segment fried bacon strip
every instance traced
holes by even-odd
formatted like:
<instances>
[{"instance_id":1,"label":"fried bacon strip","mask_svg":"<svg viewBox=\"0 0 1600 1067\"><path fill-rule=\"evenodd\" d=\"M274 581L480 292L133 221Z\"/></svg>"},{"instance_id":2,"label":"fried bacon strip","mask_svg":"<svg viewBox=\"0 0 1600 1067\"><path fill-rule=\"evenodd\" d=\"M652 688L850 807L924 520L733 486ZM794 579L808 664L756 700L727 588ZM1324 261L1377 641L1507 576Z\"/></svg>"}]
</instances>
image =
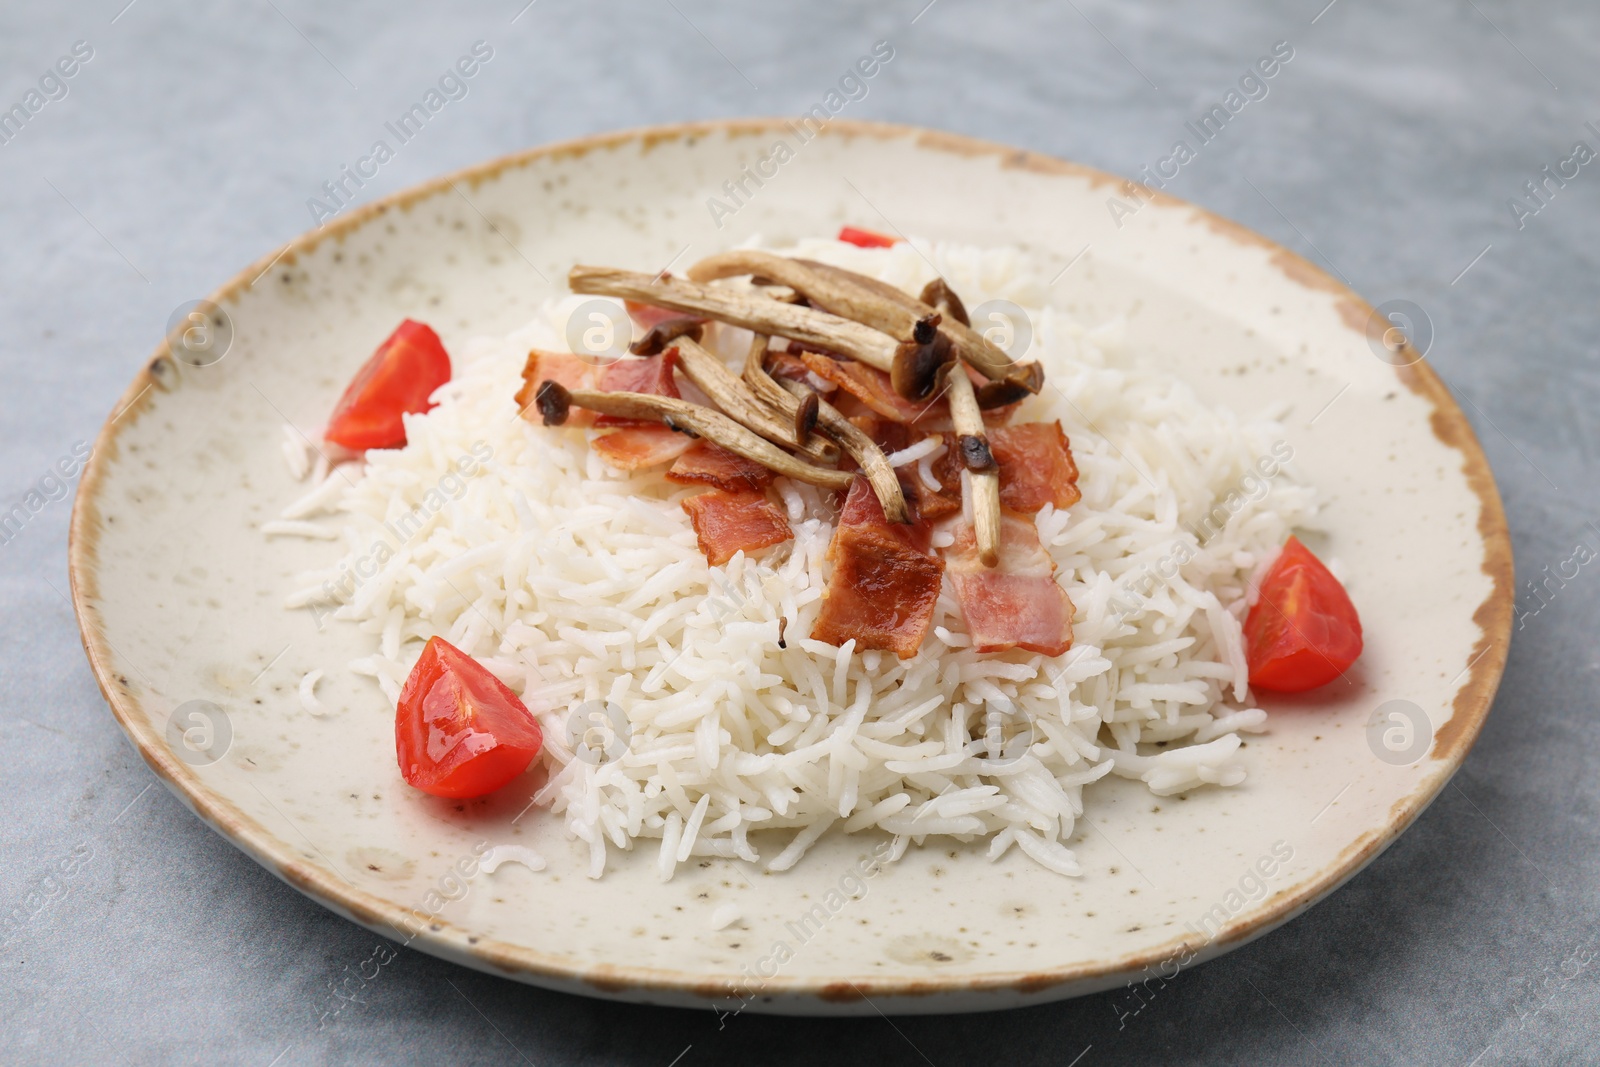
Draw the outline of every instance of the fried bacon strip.
<instances>
[{"instance_id":1,"label":"fried bacon strip","mask_svg":"<svg viewBox=\"0 0 1600 1067\"><path fill-rule=\"evenodd\" d=\"M746 492L762 490L774 480L774 474L764 466L706 440L697 440L676 460L665 476L668 480L682 484L707 484L728 492Z\"/></svg>"},{"instance_id":2,"label":"fried bacon strip","mask_svg":"<svg viewBox=\"0 0 1600 1067\"><path fill-rule=\"evenodd\" d=\"M746 490L729 492L723 489L712 489L684 500L681 506L688 515L696 533L699 546L711 565L719 566L728 562L739 551L750 552L789 540L793 535L785 516L759 491Z\"/></svg>"},{"instance_id":3,"label":"fried bacon strip","mask_svg":"<svg viewBox=\"0 0 1600 1067\"><path fill-rule=\"evenodd\" d=\"M598 389L607 392L625 392L657 395L682 400L674 375L678 360L677 349L669 349L665 352L645 358L623 357L606 364L599 374ZM595 419L595 427L630 426L652 421L602 414Z\"/></svg>"},{"instance_id":4,"label":"fried bacon strip","mask_svg":"<svg viewBox=\"0 0 1600 1067\"><path fill-rule=\"evenodd\" d=\"M929 628L940 591L945 563L921 547L926 532L920 525L890 524L865 478L857 478L847 494L829 551L834 563L822 609L810 637L837 646L854 639L856 650L879 649L891 651L903 659L915 657Z\"/></svg>"},{"instance_id":5,"label":"fried bacon strip","mask_svg":"<svg viewBox=\"0 0 1600 1067\"><path fill-rule=\"evenodd\" d=\"M1077 487L1079 472L1071 453L1069 441L1058 422L1028 423L988 429L991 451L999 467L1000 504L1008 512L1035 513L1048 503L1059 509L1072 506L1082 497ZM951 449L931 467L945 493L958 492L960 465L954 450L954 437L946 437Z\"/></svg>"},{"instance_id":6,"label":"fried bacon strip","mask_svg":"<svg viewBox=\"0 0 1600 1067\"><path fill-rule=\"evenodd\" d=\"M695 443L693 439L657 423L643 423L617 429L596 437L590 446L609 465L622 470L633 471L675 461Z\"/></svg>"},{"instance_id":7,"label":"fried bacon strip","mask_svg":"<svg viewBox=\"0 0 1600 1067\"><path fill-rule=\"evenodd\" d=\"M893 389L890 375L859 362L835 360L824 354L806 351L799 356L807 369L854 396L874 411L898 422L913 422L937 406L935 401L916 401L905 398Z\"/></svg>"},{"instance_id":8,"label":"fried bacon strip","mask_svg":"<svg viewBox=\"0 0 1600 1067\"><path fill-rule=\"evenodd\" d=\"M987 653L1019 648L1051 656L1061 655L1071 647L1073 604L1055 579L1056 564L1040 544L1033 522L1007 515L1003 518L998 565L983 562L973 528L964 524L957 529L955 542L944 551L947 569L976 652Z\"/></svg>"},{"instance_id":9,"label":"fried bacon strip","mask_svg":"<svg viewBox=\"0 0 1600 1067\"><path fill-rule=\"evenodd\" d=\"M540 384L545 381L554 381L569 389L595 388L602 368L573 354L551 352L534 349L529 351L522 374L523 384L515 395L515 401L523 417L533 422L536 393ZM581 412L568 423L573 426L588 426L593 424L594 416L589 412Z\"/></svg>"}]
</instances>

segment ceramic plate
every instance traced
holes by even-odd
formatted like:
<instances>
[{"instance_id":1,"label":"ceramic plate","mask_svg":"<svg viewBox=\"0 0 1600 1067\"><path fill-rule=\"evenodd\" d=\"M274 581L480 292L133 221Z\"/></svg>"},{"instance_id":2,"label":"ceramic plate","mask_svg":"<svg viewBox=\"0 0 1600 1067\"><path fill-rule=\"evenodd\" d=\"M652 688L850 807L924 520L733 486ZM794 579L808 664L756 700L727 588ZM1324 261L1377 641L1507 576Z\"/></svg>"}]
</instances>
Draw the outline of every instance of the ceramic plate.
<instances>
[{"instance_id":1,"label":"ceramic plate","mask_svg":"<svg viewBox=\"0 0 1600 1067\"><path fill-rule=\"evenodd\" d=\"M77 498L70 541L73 594L88 656L115 716L159 777L207 823L295 888L362 926L460 964L551 988L634 1001L792 1013L946 1012L997 1009L1063 998L1172 972L1234 948L1290 919L1359 871L1413 821L1456 771L1483 724L1508 651L1513 585L1508 533L1492 476L1468 424L1420 352L1363 300L1299 257L1236 225L1168 196L1135 196L1121 181L1084 167L938 132L836 121L803 146L783 122L741 121L629 131L528 151L347 211L251 267L212 295L233 335L224 359L177 359L165 344L138 374L100 435ZM1328 539L1363 615L1367 652L1338 692L1269 701L1271 731L1249 741L1244 786L1156 799L1140 784L1109 779L1090 788L1074 847L1087 873L1072 881L1037 868L1015 850L993 865L976 849L916 848L820 926L803 922L867 845L828 837L796 869L779 875L724 861L685 865L663 886L645 849L591 882L558 817L519 821L516 798L464 815L403 786L395 769L391 710L375 685L338 667L371 651L363 634L281 606L297 572L325 565L329 545L259 535L303 486L289 481L280 449L283 423L318 427L353 371L402 316L428 320L451 346L473 335L503 335L529 319L575 261L653 266L711 252L758 232L773 243L836 231L842 223L1031 251L1051 266L1053 301L1086 324L1126 315L1130 348L1180 373L1206 399L1248 414L1281 399L1300 470L1325 493ZM781 140L795 151L739 209L714 220L706 202ZM466 879L456 873L482 841L530 843L552 861L541 874L516 866ZM201 754L179 738L197 699L223 709ZM315 719L297 701L298 679L317 667L330 670L317 695L334 713ZM710 914L731 901L744 919L713 932Z\"/></svg>"}]
</instances>

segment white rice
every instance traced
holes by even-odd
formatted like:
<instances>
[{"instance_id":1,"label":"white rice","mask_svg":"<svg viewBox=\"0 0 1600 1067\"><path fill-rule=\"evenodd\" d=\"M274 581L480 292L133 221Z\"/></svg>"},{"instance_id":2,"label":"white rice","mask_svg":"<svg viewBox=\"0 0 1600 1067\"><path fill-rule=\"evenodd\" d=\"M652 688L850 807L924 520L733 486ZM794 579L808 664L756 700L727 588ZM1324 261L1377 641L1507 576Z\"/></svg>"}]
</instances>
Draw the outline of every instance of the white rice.
<instances>
[{"instance_id":1,"label":"white rice","mask_svg":"<svg viewBox=\"0 0 1600 1067\"><path fill-rule=\"evenodd\" d=\"M478 863L483 873L492 875L501 866L507 863L518 863L535 872L545 869L546 861L543 856L534 850L525 846L504 844L494 846L485 852Z\"/></svg>"},{"instance_id":2,"label":"white rice","mask_svg":"<svg viewBox=\"0 0 1600 1067\"><path fill-rule=\"evenodd\" d=\"M915 293L932 275L930 258L971 308L1001 297L1031 310L1033 357L1044 363L1048 384L1015 421L1061 419L1082 474L1080 504L1037 514L1036 527L1076 608L1074 647L1062 656L973 653L953 591L947 582L921 653L910 660L810 640L832 564L824 561L834 507L816 488L780 480L776 491L795 529L792 543L711 569L679 504L698 490L667 483L660 469L632 474L611 470L588 447L589 431L542 428L520 419L513 399L529 347L564 350L565 317L586 298L565 297L508 338L471 340L453 353L456 373L429 414L407 417L408 447L368 453L365 467L316 465L313 488L289 505L271 533L322 537L301 525L318 515L346 552L329 570L306 575L286 606L318 608L371 634L373 653L347 666L375 680L390 707L427 637L438 634L475 656L522 696L545 730L549 783L539 795L588 849L590 876L600 877L610 853L652 838L661 879L695 856L739 856L784 871L826 832L894 834L893 858L929 838L984 839L990 859L1016 846L1038 864L1067 876L1082 873L1070 848L1086 785L1108 774L1143 780L1157 796L1238 783L1246 776L1239 733L1265 729L1265 713L1249 705L1240 629L1249 575L1316 512L1314 494L1285 473L1251 482L1245 476L1284 436L1275 424L1204 406L1185 385L1123 353L1118 322L1087 330L1045 305L1045 288L1019 251L923 244L868 251L830 241L804 241L796 252L875 275ZM631 735L592 762L572 757L590 718L575 709L617 707ZM1193 555L1175 578L1127 589L1180 544ZM1226 498L1236 513L1204 546L1186 529ZM894 457L929 478L938 445L917 441ZM719 328L709 341L735 362L749 334ZM304 476L303 455L290 458L291 474Z\"/></svg>"},{"instance_id":3,"label":"white rice","mask_svg":"<svg viewBox=\"0 0 1600 1067\"><path fill-rule=\"evenodd\" d=\"M321 669L315 669L304 675L297 689L298 698L303 708L309 713L316 716L321 716L327 714L327 709L315 695L315 688L325 672Z\"/></svg>"}]
</instances>

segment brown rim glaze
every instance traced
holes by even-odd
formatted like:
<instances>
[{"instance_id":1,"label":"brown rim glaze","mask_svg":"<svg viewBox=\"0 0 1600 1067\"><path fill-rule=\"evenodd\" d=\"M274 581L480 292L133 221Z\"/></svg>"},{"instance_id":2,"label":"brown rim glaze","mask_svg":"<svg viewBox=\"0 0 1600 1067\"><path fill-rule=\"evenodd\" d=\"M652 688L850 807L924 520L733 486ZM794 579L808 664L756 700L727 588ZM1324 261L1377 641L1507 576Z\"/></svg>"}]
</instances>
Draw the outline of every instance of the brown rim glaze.
<instances>
[{"instance_id":1,"label":"brown rim glaze","mask_svg":"<svg viewBox=\"0 0 1600 1067\"><path fill-rule=\"evenodd\" d=\"M1308 884L1269 898L1202 945L1186 937L1116 959L1060 968L920 979L869 977L827 980L777 977L763 984L759 995L847 1002L872 997L908 997L973 992L1036 994L1068 982L1100 979L1102 985L1194 951L1205 957L1274 929L1352 877L1411 824L1459 768L1488 715L1509 651L1514 595L1511 545L1503 508L1490 467L1468 421L1434 370L1419 359L1395 370L1399 381L1433 405L1430 420L1435 438L1462 456L1463 469L1480 506L1478 529L1486 547L1482 567L1493 587L1473 615L1482 633L1453 704L1453 716L1438 730L1430 755L1430 774L1392 808L1387 823L1350 844ZM286 882L338 913L382 934L421 929L414 943L437 955L494 973L583 983L598 994L672 994L709 999L727 998L740 978L712 979L658 968L598 966L472 935L468 930L355 888L333 872L307 864L279 838L224 798L210 792L187 765L175 757L111 665L112 650L92 603L97 597L98 490L107 459L117 455L119 427L135 421L152 386L161 388L172 357L165 340L127 390L96 440L75 500L69 538L69 574L83 644L103 694L118 721L154 772L195 813ZM474 187L514 167L637 143L643 147L713 135L764 136L782 129L782 119L744 119L680 124L607 133L516 153L402 191L335 219L242 271L209 298L218 304L235 299L278 261L290 265L329 238L337 240L391 211L403 210L464 180ZM833 120L822 132L831 137L914 140L916 146L966 156L997 156L1003 167L1088 179L1092 186L1127 185L1127 181L1088 167L965 136L900 125ZM1297 284L1334 294L1344 322L1363 333L1376 312L1364 299L1308 261L1235 223L1165 194L1155 193L1161 203L1190 208L1206 225L1237 243L1268 249L1274 265Z\"/></svg>"}]
</instances>

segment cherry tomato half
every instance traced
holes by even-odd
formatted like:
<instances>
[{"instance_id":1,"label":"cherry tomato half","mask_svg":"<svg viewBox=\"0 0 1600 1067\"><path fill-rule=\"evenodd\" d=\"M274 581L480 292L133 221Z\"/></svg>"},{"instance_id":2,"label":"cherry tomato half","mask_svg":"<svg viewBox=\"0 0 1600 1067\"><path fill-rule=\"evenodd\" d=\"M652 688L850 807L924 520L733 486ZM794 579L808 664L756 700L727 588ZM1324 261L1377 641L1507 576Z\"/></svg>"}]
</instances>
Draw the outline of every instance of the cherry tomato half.
<instances>
[{"instance_id":1,"label":"cherry tomato half","mask_svg":"<svg viewBox=\"0 0 1600 1067\"><path fill-rule=\"evenodd\" d=\"M542 731L521 700L478 662L436 635L428 641L400 696L396 716L396 740L399 769L409 785L434 796L464 798L483 796L504 786L523 773L543 747Z\"/></svg>"},{"instance_id":2,"label":"cherry tomato half","mask_svg":"<svg viewBox=\"0 0 1600 1067\"><path fill-rule=\"evenodd\" d=\"M897 239L868 230L846 226L841 228L837 237L839 241L848 243L865 248L885 248L890 247L897 243Z\"/></svg>"},{"instance_id":3,"label":"cherry tomato half","mask_svg":"<svg viewBox=\"0 0 1600 1067\"><path fill-rule=\"evenodd\" d=\"M394 331L356 375L340 399L324 433L328 441L355 450L402 447L406 442L402 414L425 412L432 406L428 399L437 388L451 379L451 362L437 334L429 326L407 319Z\"/></svg>"},{"instance_id":4,"label":"cherry tomato half","mask_svg":"<svg viewBox=\"0 0 1600 1067\"><path fill-rule=\"evenodd\" d=\"M1339 580L1293 535L1261 581L1259 601L1250 609L1244 628L1250 685L1261 689L1294 692L1312 689L1335 679L1353 664L1362 651L1361 625L1355 608Z\"/></svg>"}]
</instances>

